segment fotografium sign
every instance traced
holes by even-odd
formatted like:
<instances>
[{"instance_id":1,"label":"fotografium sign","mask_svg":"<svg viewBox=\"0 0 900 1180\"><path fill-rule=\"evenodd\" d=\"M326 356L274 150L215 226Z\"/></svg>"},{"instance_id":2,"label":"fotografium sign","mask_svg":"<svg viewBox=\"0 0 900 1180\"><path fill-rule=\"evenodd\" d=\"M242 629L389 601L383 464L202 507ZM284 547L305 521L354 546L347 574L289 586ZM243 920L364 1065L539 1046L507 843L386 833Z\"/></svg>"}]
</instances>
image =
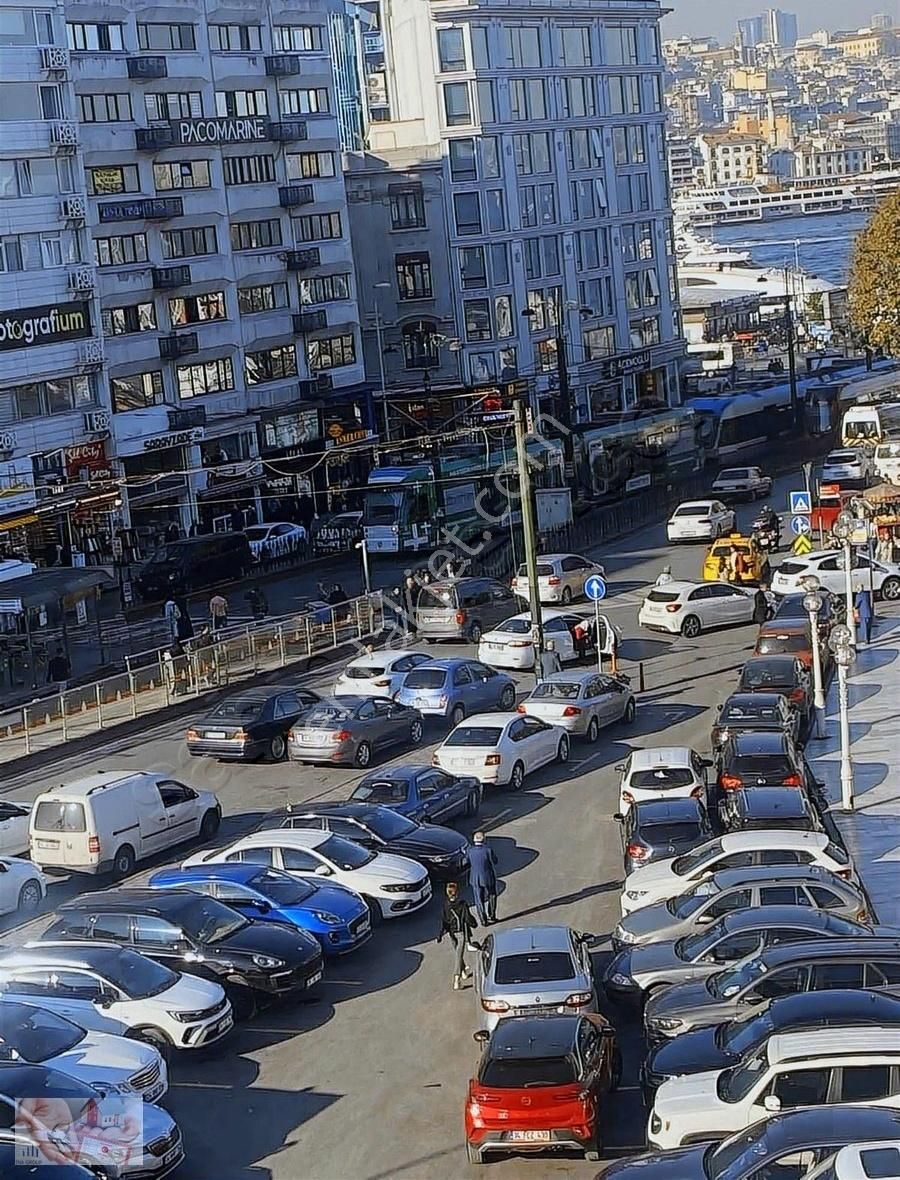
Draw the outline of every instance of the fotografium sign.
<instances>
[{"instance_id":1,"label":"fotografium sign","mask_svg":"<svg viewBox=\"0 0 900 1180\"><path fill-rule=\"evenodd\" d=\"M86 338L92 335L89 302L78 301L49 305L41 305L0 312L0 351L4 351Z\"/></svg>"}]
</instances>

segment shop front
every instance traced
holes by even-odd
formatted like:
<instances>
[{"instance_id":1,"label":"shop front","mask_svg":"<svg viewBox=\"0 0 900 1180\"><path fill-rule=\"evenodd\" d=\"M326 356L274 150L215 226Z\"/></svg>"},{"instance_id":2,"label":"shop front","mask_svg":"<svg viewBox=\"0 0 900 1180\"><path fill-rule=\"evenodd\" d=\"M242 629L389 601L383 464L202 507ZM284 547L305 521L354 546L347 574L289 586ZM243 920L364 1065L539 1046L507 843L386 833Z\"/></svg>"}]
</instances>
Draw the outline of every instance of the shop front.
<instances>
[{"instance_id":1,"label":"shop front","mask_svg":"<svg viewBox=\"0 0 900 1180\"><path fill-rule=\"evenodd\" d=\"M124 482L135 560L148 556L165 540L187 535L198 516L196 501L196 487L202 470L200 446L205 436L204 426L194 426L159 434L118 442L124 476Z\"/></svg>"},{"instance_id":2,"label":"shop front","mask_svg":"<svg viewBox=\"0 0 900 1180\"><path fill-rule=\"evenodd\" d=\"M254 427L207 439L201 446L202 465L206 474L205 487L198 491L199 526L200 532L237 531L258 523L263 519L263 504L261 488L265 472L258 456L258 444L256 431Z\"/></svg>"}]
</instances>

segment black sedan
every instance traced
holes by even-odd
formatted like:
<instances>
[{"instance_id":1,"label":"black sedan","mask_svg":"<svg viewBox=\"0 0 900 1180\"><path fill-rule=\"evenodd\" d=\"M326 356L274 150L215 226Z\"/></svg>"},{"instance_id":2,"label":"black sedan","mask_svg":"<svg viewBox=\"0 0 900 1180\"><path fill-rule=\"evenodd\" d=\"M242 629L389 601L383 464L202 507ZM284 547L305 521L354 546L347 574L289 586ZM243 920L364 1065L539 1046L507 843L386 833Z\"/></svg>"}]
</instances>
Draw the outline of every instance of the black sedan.
<instances>
[{"instance_id":1,"label":"black sedan","mask_svg":"<svg viewBox=\"0 0 900 1180\"><path fill-rule=\"evenodd\" d=\"M324 829L371 850L401 855L420 862L433 877L445 879L458 878L466 873L468 868L468 841L460 833L441 826L417 823L386 807L359 803L340 803L336 804L304 804L288 805L267 814L257 826L256 831L284 828Z\"/></svg>"},{"instance_id":2,"label":"black sedan","mask_svg":"<svg viewBox=\"0 0 900 1180\"><path fill-rule=\"evenodd\" d=\"M711 746L715 752L730 737L745 733L762 732L783 733L795 740L799 738L799 714L779 692L761 692L734 693L718 708L716 721L711 729Z\"/></svg>"},{"instance_id":3,"label":"black sedan","mask_svg":"<svg viewBox=\"0 0 900 1180\"><path fill-rule=\"evenodd\" d=\"M626 815L617 814L615 818L622 824L624 870L626 874L657 860L670 858L689 851L709 838L714 833L707 810L700 800L691 798L675 798L667 800L652 800L633 803Z\"/></svg>"},{"instance_id":4,"label":"black sedan","mask_svg":"<svg viewBox=\"0 0 900 1180\"><path fill-rule=\"evenodd\" d=\"M738 683L738 691L750 693L761 692L770 693L774 692L785 697L790 705L800 714L801 725L808 721L812 706L812 697L810 677L802 661L790 655L774 655L770 656L754 656L747 660L741 671Z\"/></svg>"},{"instance_id":5,"label":"black sedan","mask_svg":"<svg viewBox=\"0 0 900 1180\"><path fill-rule=\"evenodd\" d=\"M818 811L804 789L764 786L726 792L720 808L720 821L723 831L730 832L767 829L810 831L823 831L824 827Z\"/></svg>"},{"instance_id":6,"label":"black sedan","mask_svg":"<svg viewBox=\"0 0 900 1180\"><path fill-rule=\"evenodd\" d=\"M210 756L222 760L249 760L265 758L271 761L281 761L285 756L289 731L321 698L310 689L282 685L243 689L237 694L222 701L205 717L192 723L186 734L188 752L195 756Z\"/></svg>"},{"instance_id":7,"label":"black sedan","mask_svg":"<svg viewBox=\"0 0 900 1180\"><path fill-rule=\"evenodd\" d=\"M348 802L375 804L388 807L410 819L422 822L444 822L458 816L475 817L480 807L483 791L482 784L474 777L456 776L431 765L404 765L389 765L385 769L368 773L353 789Z\"/></svg>"}]
</instances>

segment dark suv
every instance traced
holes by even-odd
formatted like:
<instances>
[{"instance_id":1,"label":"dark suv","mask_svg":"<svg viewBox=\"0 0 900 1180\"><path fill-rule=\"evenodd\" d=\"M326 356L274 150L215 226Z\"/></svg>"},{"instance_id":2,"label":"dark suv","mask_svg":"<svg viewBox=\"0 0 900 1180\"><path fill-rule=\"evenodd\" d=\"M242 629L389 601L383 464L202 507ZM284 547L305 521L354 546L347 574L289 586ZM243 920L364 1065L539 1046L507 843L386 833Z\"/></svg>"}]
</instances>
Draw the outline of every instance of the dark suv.
<instances>
[{"instance_id":1,"label":"dark suv","mask_svg":"<svg viewBox=\"0 0 900 1180\"><path fill-rule=\"evenodd\" d=\"M764 787L727 791L720 807L719 816L723 830L731 832L771 828L821 832L825 830L818 811L804 790L793 787Z\"/></svg>"},{"instance_id":2,"label":"dark suv","mask_svg":"<svg viewBox=\"0 0 900 1180\"><path fill-rule=\"evenodd\" d=\"M719 751L717 785L720 797L728 792L746 788L783 786L794 788L808 786L802 757L791 739L782 733L768 732L754 732L729 737Z\"/></svg>"},{"instance_id":3,"label":"dark suv","mask_svg":"<svg viewBox=\"0 0 900 1180\"><path fill-rule=\"evenodd\" d=\"M784 733L796 741L799 736L799 715L780 693L750 692L746 693L734 693L718 708L716 721L711 729L711 746L715 752L730 737L745 733L762 732Z\"/></svg>"}]
</instances>

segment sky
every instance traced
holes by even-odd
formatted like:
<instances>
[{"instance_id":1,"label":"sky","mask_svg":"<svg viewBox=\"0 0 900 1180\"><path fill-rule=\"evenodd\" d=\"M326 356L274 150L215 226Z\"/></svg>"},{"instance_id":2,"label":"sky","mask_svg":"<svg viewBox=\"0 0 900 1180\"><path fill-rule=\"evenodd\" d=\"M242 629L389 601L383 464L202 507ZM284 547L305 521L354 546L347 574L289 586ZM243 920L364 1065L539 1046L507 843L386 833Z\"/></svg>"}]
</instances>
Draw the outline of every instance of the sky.
<instances>
[{"instance_id":1,"label":"sky","mask_svg":"<svg viewBox=\"0 0 900 1180\"><path fill-rule=\"evenodd\" d=\"M893 15L896 23L900 25L900 0L864 0L860 6L848 5L846 0L783 0L775 3L756 0L663 0L663 6L674 9L663 25L664 36L675 36L682 33L690 35L713 35L723 42L729 41L735 32L737 19L755 15L770 7L776 7L797 13L801 37L823 27L833 30L864 25L872 13L883 12Z\"/></svg>"}]
</instances>

